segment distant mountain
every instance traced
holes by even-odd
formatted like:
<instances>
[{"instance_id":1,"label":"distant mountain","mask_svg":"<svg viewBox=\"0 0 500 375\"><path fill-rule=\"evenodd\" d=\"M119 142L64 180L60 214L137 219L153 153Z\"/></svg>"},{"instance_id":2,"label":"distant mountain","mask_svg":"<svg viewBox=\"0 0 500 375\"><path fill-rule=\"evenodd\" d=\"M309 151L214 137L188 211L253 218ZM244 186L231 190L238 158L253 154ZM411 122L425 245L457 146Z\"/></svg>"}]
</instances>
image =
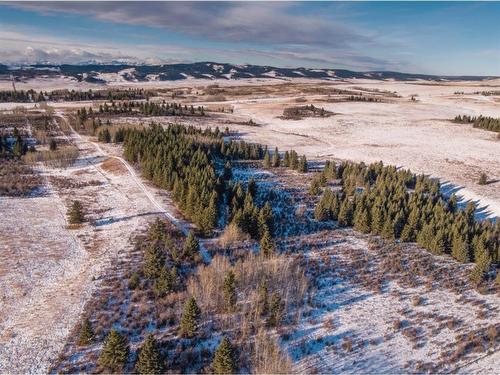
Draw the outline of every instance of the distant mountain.
<instances>
[{"instance_id":1,"label":"distant mountain","mask_svg":"<svg viewBox=\"0 0 500 375\"><path fill-rule=\"evenodd\" d=\"M13 67L0 64L0 76L13 75L17 80L39 77L71 77L79 81L104 84L114 82L174 81L188 79L232 79L255 78L310 78L330 80L360 78L380 80L392 79L397 80L434 80L438 81L455 80L481 80L496 77L478 76L442 76L384 71L357 72L348 70L338 69L284 68L280 68L269 66L247 65L239 65L209 62L200 62L196 63L159 65L97 64L79 65L34 65Z\"/></svg>"}]
</instances>

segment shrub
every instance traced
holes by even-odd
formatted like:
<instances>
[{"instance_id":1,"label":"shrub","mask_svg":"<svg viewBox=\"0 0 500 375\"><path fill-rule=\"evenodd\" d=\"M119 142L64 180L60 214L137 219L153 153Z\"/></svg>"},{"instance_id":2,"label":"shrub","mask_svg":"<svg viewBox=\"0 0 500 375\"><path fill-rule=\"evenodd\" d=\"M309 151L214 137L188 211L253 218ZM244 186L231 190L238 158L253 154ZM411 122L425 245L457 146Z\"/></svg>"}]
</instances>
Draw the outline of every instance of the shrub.
<instances>
[{"instance_id":1,"label":"shrub","mask_svg":"<svg viewBox=\"0 0 500 375\"><path fill-rule=\"evenodd\" d=\"M482 172L484 173L481 173L478 183L480 185L486 185L488 181L488 177L487 177L486 173Z\"/></svg>"}]
</instances>

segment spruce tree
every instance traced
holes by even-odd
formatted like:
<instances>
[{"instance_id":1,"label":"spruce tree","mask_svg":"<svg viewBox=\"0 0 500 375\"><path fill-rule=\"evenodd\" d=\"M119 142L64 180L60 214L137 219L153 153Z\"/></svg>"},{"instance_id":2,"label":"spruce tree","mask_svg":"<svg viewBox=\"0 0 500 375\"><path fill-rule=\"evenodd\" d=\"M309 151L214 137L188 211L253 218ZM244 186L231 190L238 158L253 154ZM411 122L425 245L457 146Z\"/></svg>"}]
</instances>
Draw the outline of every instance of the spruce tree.
<instances>
[{"instance_id":1,"label":"spruce tree","mask_svg":"<svg viewBox=\"0 0 500 375\"><path fill-rule=\"evenodd\" d=\"M195 256L199 254L200 247L199 246L199 242L192 232L189 232L189 233L184 243L183 250L183 254L185 258L190 259L194 259Z\"/></svg>"},{"instance_id":2,"label":"spruce tree","mask_svg":"<svg viewBox=\"0 0 500 375\"><path fill-rule=\"evenodd\" d=\"M180 335L184 337L189 337L189 338L194 336L198 327L198 322L201 312L198 306L194 297L190 297L185 304L184 308L184 312L180 324Z\"/></svg>"},{"instance_id":3,"label":"spruce tree","mask_svg":"<svg viewBox=\"0 0 500 375\"><path fill-rule=\"evenodd\" d=\"M226 275L224 279L223 290L225 305L228 312L234 311L236 304L237 298L236 289L235 274L231 269Z\"/></svg>"},{"instance_id":4,"label":"spruce tree","mask_svg":"<svg viewBox=\"0 0 500 375\"><path fill-rule=\"evenodd\" d=\"M173 290L173 283L171 274L167 267L164 265L161 269L158 275L155 279L153 283L153 292L157 298L163 297L168 293Z\"/></svg>"},{"instance_id":5,"label":"spruce tree","mask_svg":"<svg viewBox=\"0 0 500 375\"><path fill-rule=\"evenodd\" d=\"M488 272L491 264L491 259L487 251L484 251L477 255L475 262L476 263L474 267L471 272L470 277L474 283L479 284L483 281L485 273Z\"/></svg>"},{"instance_id":6,"label":"spruce tree","mask_svg":"<svg viewBox=\"0 0 500 375\"><path fill-rule=\"evenodd\" d=\"M305 155L303 155L300 159L298 166L298 171L302 173L304 173L308 172L308 167L307 160Z\"/></svg>"},{"instance_id":7,"label":"spruce tree","mask_svg":"<svg viewBox=\"0 0 500 375\"><path fill-rule=\"evenodd\" d=\"M232 346L228 338L224 337L215 352L214 357L212 364L212 369L215 374L232 374L237 371L235 357Z\"/></svg>"},{"instance_id":8,"label":"spruce tree","mask_svg":"<svg viewBox=\"0 0 500 375\"><path fill-rule=\"evenodd\" d=\"M156 340L152 334L149 334L146 338L139 352L137 361L135 365L135 371L140 374L161 374L163 371L163 359L160 352L159 346Z\"/></svg>"},{"instance_id":9,"label":"spruce tree","mask_svg":"<svg viewBox=\"0 0 500 375\"><path fill-rule=\"evenodd\" d=\"M280 165L280 157L279 152L277 147L276 146L274 153L273 152L272 165L274 167L279 167Z\"/></svg>"},{"instance_id":10,"label":"spruce tree","mask_svg":"<svg viewBox=\"0 0 500 375\"><path fill-rule=\"evenodd\" d=\"M353 209L352 202L350 202L348 198L347 199L346 197L342 203L338 216L338 224L341 226L350 226L352 225L353 215Z\"/></svg>"},{"instance_id":11,"label":"spruce tree","mask_svg":"<svg viewBox=\"0 0 500 375\"><path fill-rule=\"evenodd\" d=\"M264 154L263 162L263 166L264 168L269 169L271 166L271 159L270 154L268 150L266 150Z\"/></svg>"},{"instance_id":12,"label":"spruce tree","mask_svg":"<svg viewBox=\"0 0 500 375\"><path fill-rule=\"evenodd\" d=\"M117 373L122 371L128 359L129 353L129 347L127 338L119 333L116 329L112 329L106 338L98 360L98 364L109 372Z\"/></svg>"},{"instance_id":13,"label":"spruce tree","mask_svg":"<svg viewBox=\"0 0 500 375\"><path fill-rule=\"evenodd\" d=\"M283 164L286 167L290 167L290 156L289 151L286 151L284 155Z\"/></svg>"},{"instance_id":14,"label":"spruce tree","mask_svg":"<svg viewBox=\"0 0 500 375\"><path fill-rule=\"evenodd\" d=\"M82 323L80 329L79 337L78 341L78 345L83 346L89 345L92 341L94 337L94 332L91 324L88 318L85 318Z\"/></svg>"},{"instance_id":15,"label":"spruce tree","mask_svg":"<svg viewBox=\"0 0 500 375\"><path fill-rule=\"evenodd\" d=\"M165 263L165 256L164 252L159 243L154 243L149 245L146 249L144 256L143 269L144 275L148 278L154 279L154 278L158 277Z\"/></svg>"},{"instance_id":16,"label":"spruce tree","mask_svg":"<svg viewBox=\"0 0 500 375\"><path fill-rule=\"evenodd\" d=\"M466 239L462 236L457 234L454 238L452 242L452 256L458 261L463 263L467 263L470 262L470 253L468 244Z\"/></svg>"},{"instance_id":17,"label":"spruce tree","mask_svg":"<svg viewBox=\"0 0 500 375\"><path fill-rule=\"evenodd\" d=\"M67 213L68 217L68 222L71 224L79 224L83 222L85 220L84 215L82 204L78 200L74 200L76 201L73 201L70 208Z\"/></svg>"},{"instance_id":18,"label":"spruce tree","mask_svg":"<svg viewBox=\"0 0 500 375\"><path fill-rule=\"evenodd\" d=\"M365 207L364 209L358 210L357 211L359 212L355 215L354 220L354 228L359 231L363 233L369 233L370 231L370 217L369 212Z\"/></svg>"},{"instance_id":19,"label":"spruce tree","mask_svg":"<svg viewBox=\"0 0 500 375\"><path fill-rule=\"evenodd\" d=\"M275 244L270 234L269 230L265 229L262 237L260 241L260 250L262 255L266 257L268 257L272 255L275 251Z\"/></svg>"}]
</instances>

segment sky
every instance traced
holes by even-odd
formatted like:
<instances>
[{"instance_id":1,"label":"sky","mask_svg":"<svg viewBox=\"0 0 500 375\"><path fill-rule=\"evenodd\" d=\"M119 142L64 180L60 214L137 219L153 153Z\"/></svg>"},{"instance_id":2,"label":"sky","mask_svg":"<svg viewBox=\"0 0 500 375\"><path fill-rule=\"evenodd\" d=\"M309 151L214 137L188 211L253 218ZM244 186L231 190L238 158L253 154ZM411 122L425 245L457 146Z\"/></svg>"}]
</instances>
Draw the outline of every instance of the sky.
<instances>
[{"instance_id":1,"label":"sky","mask_svg":"<svg viewBox=\"0 0 500 375\"><path fill-rule=\"evenodd\" d=\"M362 71L380 70L432 74L459 75L500 75L500 2L215 2L100 2L0 2L0 63L12 64L29 63L77 64L91 61L105 63L116 61L158 64L203 61L295 67L347 69Z\"/></svg>"}]
</instances>

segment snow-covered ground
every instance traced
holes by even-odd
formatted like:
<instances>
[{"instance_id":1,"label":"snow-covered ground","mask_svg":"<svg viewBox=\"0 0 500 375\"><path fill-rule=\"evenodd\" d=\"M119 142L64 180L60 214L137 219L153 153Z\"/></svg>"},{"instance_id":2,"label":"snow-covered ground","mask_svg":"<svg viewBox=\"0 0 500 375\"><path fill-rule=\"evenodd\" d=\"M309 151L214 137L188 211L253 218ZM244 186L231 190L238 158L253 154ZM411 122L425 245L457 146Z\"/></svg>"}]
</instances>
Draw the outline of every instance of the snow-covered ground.
<instances>
[{"instance_id":1,"label":"snow-covered ground","mask_svg":"<svg viewBox=\"0 0 500 375\"><path fill-rule=\"evenodd\" d=\"M118 254L131 246L130 237L156 215L165 215L185 231L184 222L173 217L178 214L166 195L150 186L146 186L125 161L115 155L119 150L102 148L86 139L73 134L70 139L79 147L80 156L73 166L65 169L44 168L41 173L46 177L45 194L29 198L0 198L2 217L0 224L0 290L2 302L0 306L0 373L45 373L63 347L70 331L78 321L84 304L98 285L102 273ZM65 216L68 205L75 199L81 200L90 220L78 229L68 229ZM100 163L114 159L119 163L111 169Z\"/></svg>"},{"instance_id":2,"label":"snow-covered ground","mask_svg":"<svg viewBox=\"0 0 500 375\"><path fill-rule=\"evenodd\" d=\"M469 353L455 362L452 358L452 353L467 340L458 337L499 323L498 318L500 299L498 295L482 295L470 288L463 291L452 291L434 280L430 285L428 275L418 277L413 285L404 281L403 272L398 272L394 278L381 268L380 254L369 249L367 238L348 230L328 234L326 245L316 247L305 253L309 273L314 274L316 290L311 291L312 299L297 328L288 333L283 342L294 362L296 371L300 373L380 373L453 372L460 368L465 373L496 373L495 365L498 361L498 355L487 356L488 350ZM447 268L453 261L433 256L433 263ZM376 280L381 274L388 278L377 288ZM354 282L357 275L362 281ZM473 334L473 338L479 338L478 334ZM360 259L362 266L356 264ZM365 270L367 275L360 275Z\"/></svg>"}]
</instances>

